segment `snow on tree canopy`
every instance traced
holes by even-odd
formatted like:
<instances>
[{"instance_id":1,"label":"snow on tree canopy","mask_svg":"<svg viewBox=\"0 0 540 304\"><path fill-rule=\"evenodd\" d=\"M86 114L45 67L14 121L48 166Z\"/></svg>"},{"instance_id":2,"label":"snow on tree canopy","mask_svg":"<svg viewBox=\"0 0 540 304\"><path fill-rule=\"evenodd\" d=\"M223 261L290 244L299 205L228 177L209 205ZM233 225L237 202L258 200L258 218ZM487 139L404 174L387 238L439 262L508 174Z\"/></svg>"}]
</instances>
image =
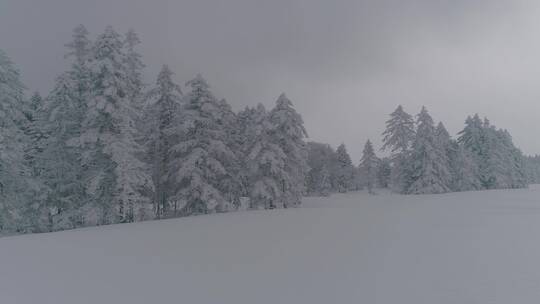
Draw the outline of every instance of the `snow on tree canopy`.
<instances>
[{"instance_id":1,"label":"snow on tree canopy","mask_svg":"<svg viewBox=\"0 0 540 304\"><path fill-rule=\"evenodd\" d=\"M92 84L86 116L83 122L82 140L85 144L86 165L89 169L87 178L88 190L93 197L95 204L100 205L104 223L130 221L137 219L152 218L152 206L149 198L143 193L152 187L152 181L145 163L140 160L138 155L142 153L142 147L136 142L135 135L139 132L136 128L137 115L133 89L136 87L131 81L124 46L120 35L110 26L97 38L92 49L92 59L89 64L92 80ZM113 203L104 205L104 201Z\"/></svg>"},{"instance_id":2,"label":"snow on tree canopy","mask_svg":"<svg viewBox=\"0 0 540 304\"><path fill-rule=\"evenodd\" d=\"M449 164L446 153L439 144L436 134L436 130L433 121L426 108L423 107L417 118L417 129L410 160L411 164L411 183L408 188L407 192L411 194L442 193L450 191L450 185L451 177L449 168Z\"/></svg>"},{"instance_id":3,"label":"snow on tree canopy","mask_svg":"<svg viewBox=\"0 0 540 304\"><path fill-rule=\"evenodd\" d=\"M175 199L184 202L180 215L186 215L224 211L233 208L222 190L235 178L228 168L236 163L236 155L228 145L228 135L223 125L223 108L210 91L207 82L200 74L185 84L192 89L185 97L185 105L182 115L182 133L180 142L172 148L175 158L173 179L179 186L174 192Z\"/></svg>"},{"instance_id":4,"label":"snow on tree canopy","mask_svg":"<svg viewBox=\"0 0 540 304\"><path fill-rule=\"evenodd\" d=\"M172 78L174 74L165 64L159 74L155 86L147 94L146 106L143 120L144 126L144 139L146 148L147 160L151 167L151 173L154 184L154 193L153 197L154 211L157 217L167 216L169 209L175 209L171 197L174 188L178 187L170 177L173 161L171 148L179 141L179 135L182 131L178 116L181 114L182 98L182 93L180 87L173 82Z\"/></svg>"},{"instance_id":5,"label":"snow on tree canopy","mask_svg":"<svg viewBox=\"0 0 540 304\"><path fill-rule=\"evenodd\" d=\"M25 208L33 203L33 196L32 194L33 184L29 176L29 169L26 165L24 159L24 151L29 142L23 131L26 122L26 118L23 112L24 107L23 102L23 92L25 88L19 78L19 74L9 57L0 49L0 230L9 231L20 231L25 229L21 217Z\"/></svg>"}]
</instances>

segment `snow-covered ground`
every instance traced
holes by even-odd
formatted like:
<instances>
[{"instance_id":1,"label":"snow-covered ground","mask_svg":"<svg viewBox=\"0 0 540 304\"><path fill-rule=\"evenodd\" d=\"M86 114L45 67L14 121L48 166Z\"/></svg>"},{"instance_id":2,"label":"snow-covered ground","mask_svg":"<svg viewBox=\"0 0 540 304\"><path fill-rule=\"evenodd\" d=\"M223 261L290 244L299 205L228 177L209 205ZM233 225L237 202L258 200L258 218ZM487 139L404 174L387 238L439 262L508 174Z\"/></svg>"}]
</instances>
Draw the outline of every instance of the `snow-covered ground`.
<instances>
[{"instance_id":1,"label":"snow-covered ground","mask_svg":"<svg viewBox=\"0 0 540 304\"><path fill-rule=\"evenodd\" d=\"M402 196L387 194L372 196L362 193L335 195L329 198L307 198L303 207L295 209L233 213L93 228L47 234L0 238L0 304L172 303L229 303L234 304L285 303L386 303L391 304L538 303L540 299L540 186L524 190L508 190L417 196Z\"/></svg>"}]
</instances>

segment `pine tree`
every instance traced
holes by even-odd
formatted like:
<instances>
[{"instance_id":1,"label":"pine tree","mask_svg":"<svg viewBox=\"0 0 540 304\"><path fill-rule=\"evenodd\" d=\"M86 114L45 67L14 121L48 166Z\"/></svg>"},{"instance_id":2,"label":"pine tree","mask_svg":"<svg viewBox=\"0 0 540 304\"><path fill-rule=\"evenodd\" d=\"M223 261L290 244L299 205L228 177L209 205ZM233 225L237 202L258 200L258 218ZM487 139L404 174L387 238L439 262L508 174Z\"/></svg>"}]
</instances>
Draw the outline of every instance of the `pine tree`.
<instances>
[{"instance_id":1,"label":"pine tree","mask_svg":"<svg viewBox=\"0 0 540 304\"><path fill-rule=\"evenodd\" d=\"M246 161L244 184L250 201L250 209L257 209L262 208L269 209L276 208L279 204L283 195L282 192L281 181L288 178L288 173L286 170L286 160L287 156L272 134L273 127L269 119L269 114L261 103L254 109L248 108L238 115L246 125L242 133L245 140L242 149L244 153Z\"/></svg>"},{"instance_id":2,"label":"pine tree","mask_svg":"<svg viewBox=\"0 0 540 304\"><path fill-rule=\"evenodd\" d=\"M417 129L410 160L412 167L411 183L408 188L407 193L416 194L444 193L450 191L451 175L449 167L449 162L446 153L437 136L437 132L435 128L431 117L424 106L417 117Z\"/></svg>"},{"instance_id":3,"label":"pine tree","mask_svg":"<svg viewBox=\"0 0 540 304\"><path fill-rule=\"evenodd\" d=\"M450 166L453 178L451 187L453 191L470 191L482 189L482 186L479 177L479 172L478 167L471 152L455 141L451 141L449 156L451 167Z\"/></svg>"},{"instance_id":4,"label":"pine tree","mask_svg":"<svg viewBox=\"0 0 540 304\"><path fill-rule=\"evenodd\" d=\"M395 111L390 114L391 118L386 123L386 128L383 134L383 143L382 150L388 150L391 152L392 168L390 185L393 191L400 193L404 193L408 184L410 183L410 178L409 165L407 162L411 152L410 148L415 136L415 132L414 121L411 115L410 115L404 111L400 104Z\"/></svg>"},{"instance_id":5,"label":"pine tree","mask_svg":"<svg viewBox=\"0 0 540 304\"><path fill-rule=\"evenodd\" d=\"M365 178L365 183L370 194L374 194L373 189L376 185L377 177L377 169L379 161L374 151L373 145L369 139L364 146L363 155L360 161L360 168Z\"/></svg>"},{"instance_id":6,"label":"pine tree","mask_svg":"<svg viewBox=\"0 0 540 304\"><path fill-rule=\"evenodd\" d=\"M318 190L320 195L324 196L328 196L331 192L330 174L326 166L323 165L323 166L320 172L320 178L318 182L317 188Z\"/></svg>"},{"instance_id":7,"label":"pine tree","mask_svg":"<svg viewBox=\"0 0 540 304\"><path fill-rule=\"evenodd\" d=\"M66 73L57 78L55 86L47 98L46 106L43 113L45 122L42 129L46 135L44 142L44 147L39 159L40 165L44 168L40 177L49 190L47 194L46 205L49 210L49 230L55 230L69 229L84 225L84 216L82 212L86 199L83 183L81 179L83 169L80 162L82 151L76 144L71 144L71 141L77 141L80 134L80 123L83 113L77 98L77 82L72 78L72 74Z\"/></svg>"},{"instance_id":8,"label":"pine tree","mask_svg":"<svg viewBox=\"0 0 540 304\"><path fill-rule=\"evenodd\" d=\"M377 183L380 187L384 188L388 188L389 186L390 179L392 167L391 166L391 162L389 158L385 157L381 159L380 159L378 168L377 173Z\"/></svg>"},{"instance_id":9,"label":"pine tree","mask_svg":"<svg viewBox=\"0 0 540 304\"><path fill-rule=\"evenodd\" d=\"M142 71L145 66L142 61L142 56L137 52L136 48L141 42L136 32L131 28L126 34L124 40L125 54L125 64L127 68L127 76L129 79L128 83L129 87L128 91L133 105L138 110L143 107L142 102L142 92L144 88L144 84L142 78Z\"/></svg>"},{"instance_id":10,"label":"pine tree","mask_svg":"<svg viewBox=\"0 0 540 304\"><path fill-rule=\"evenodd\" d=\"M342 193L349 191L353 187L354 173L354 167L344 144L341 144L336 150L338 165L339 165L337 179L337 190Z\"/></svg>"},{"instance_id":11,"label":"pine tree","mask_svg":"<svg viewBox=\"0 0 540 304\"><path fill-rule=\"evenodd\" d=\"M81 123L86 113L90 84L90 72L88 68L88 61L90 60L91 42L88 38L88 32L84 26L80 25L73 30L72 41L65 46L69 49L66 57L74 58L70 69L57 78L53 89L47 97L42 112L43 150L40 154L39 165L42 169L41 180L48 190L45 204L48 211L48 229L53 230L59 230L85 226L96 222L94 211L88 203L88 198L85 191L86 186L82 178L84 169L82 165L83 150L80 142L81 130Z\"/></svg>"},{"instance_id":12,"label":"pine tree","mask_svg":"<svg viewBox=\"0 0 540 304\"><path fill-rule=\"evenodd\" d=\"M173 166L173 182L180 185L173 194L176 199L181 202L180 215L186 215L226 211L234 208L233 203L229 201L224 191L235 177L230 169L236 162L236 155L227 144L229 136L224 128L222 106L209 90L209 86L202 76L198 75L192 80L188 81L186 85L192 89L187 96L182 118L182 130L181 141L173 147L175 162Z\"/></svg>"},{"instance_id":13,"label":"pine tree","mask_svg":"<svg viewBox=\"0 0 540 304\"><path fill-rule=\"evenodd\" d=\"M151 178L148 173L148 168L139 158L143 151L142 147L136 142L137 128L137 107L133 99L135 87L131 80L123 43L119 34L115 32L113 28L108 26L103 34L99 36L93 46L92 57L89 67L92 76L91 89L88 105L88 110L84 119L82 139L85 144L84 164L86 171L85 179L88 185L87 190L92 197L93 202L100 212L100 223L113 223L147 219L153 217L152 206L148 193L152 186Z\"/></svg>"},{"instance_id":14,"label":"pine tree","mask_svg":"<svg viewBox=\"0 0 540 304\"><path fill-rule=\"evenodd\" d=\"M274 143L278 145L286 155L285 166L286 175L282 176L280 183L281 193L282 193L279 204L280 206L287 207L298 206L301 202L301 198L305 191L305 178L309 168L306 161L307 155L306 145L304 139L308 136L303 124L303 120L300 114L296 112L291 101L287 98L285 94L281 94L276 102L275 106L269 113L269 119L271 126L270 135Z\"/></svg>"},{"instance_id":15,"label":"pine tree","mask_svg":"<svg viewBox=\"0 0 540 304\"><path fill-rule=\"evenodd\" d=\"M175 203L170 201L171 192L179 185L173 185L171 182L172 153L171 149L179 140L180 126L179 118L182 99L182 93L180 87L173 82L172 78L174 74L165 64L159 73L155 87L149 91L144 120L146 128L145 139L145 145L147 148L147 156L146 160L151 164L151 169L154 186L154 195L153 200L155 213L158 218L165 216L170 212L170 205Z\"/></svg>"},{"instance_id":16,"label":"pine tree","mask_svg":"<svg viewBox=\"0 0 540 304\"><path fill-rule=\"evenodd\" d=\"M531 156L526 156L525 159L525 165L527 177L527 180L529 184L536 184L540 183L540 155L535 155Z\"/></svg>"},{"instance_id":17,"label":"pine tree","mask_svg":"<svg viewBox=\"0 0 540 304\"><path fill-rule=\"evenodd\" d=\"M315 195L320 195L323 190L319 187L325 183L322 179L327 179L329 184L328 193L336 192L337 187L338 165L336 152L330 145L316 142L308 142L307 147L308 153L307 162L310 169L308 173L306 184L308 194ZM322 176L328 174L327 178Z\"/></svg>"},{"instance_id":18,"label":"pine tree","mask_svg":"<svg viewBox=\"0 0 540 304\"><path fill-rule=\"evenodd\" d=\"M514 145L510 135L507 131L498 129L490 123L487 118L482 121L477 114L472 117L467 118L465 128L460 133L458 141L473 157L473 159L478 169L478 178L482 188L487 189L510 188L519 188L526 187L526 182L523 155Z\"/></svg>"},{"instance_id":19,"label":"pine tree","mask_svg":"<svg viewBox=\"0 0 540 304\"><path fill-rule=\"evenodd\" d=\"M28 141L23 131L26 118L23 112L23 94L24 88L18 72L9 57L0 49L0 232L14 232L27 231L26 219L21 217L27 213L28 209L34 208L33 191L37 190L30 176L29 168L24 164L24 148L28 145Z\"/></svg>"},{"instance_id":20,"label":"pine tree","mask_svg":"<svg viewBox=\"0 0 540 304\"><path fill-rule=\"evenodd\" d=\"M41 173L43 171L42 164L39 160L40 155L43 151L44 147L44 142L46 135L43 131L44 124L45 124L43 115L44 107L44 103L43 99L39 93L35 92L25 107L24 113L26 118L26 124L24 128L24 131L29 141L25 149L25 159L28 166L31 170L30 174L37 178Z\"/></svg>"},{"instance_id":21,"label":"pine tree","mask_svg":"<svg viewBox=\"0 0 540 304\"><path fill-rule=\"evenodd\" d=\"M78 25L73 31L72 36L73 40L65 45L70 51L66 55L67 58L73 56L76 60L74 64L79 66L83 66L89 58L87 57L90 55L91 47L91 42L88 37L89 33L84 25Z\"/></svg>"}]
</instances>

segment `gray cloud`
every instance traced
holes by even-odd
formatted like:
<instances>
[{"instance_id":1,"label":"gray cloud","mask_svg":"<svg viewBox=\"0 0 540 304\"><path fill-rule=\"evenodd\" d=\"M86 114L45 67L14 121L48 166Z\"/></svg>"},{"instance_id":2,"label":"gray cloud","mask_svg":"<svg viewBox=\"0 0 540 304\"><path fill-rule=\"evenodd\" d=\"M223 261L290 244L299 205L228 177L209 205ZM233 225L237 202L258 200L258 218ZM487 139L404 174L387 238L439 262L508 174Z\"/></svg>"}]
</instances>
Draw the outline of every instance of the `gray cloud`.
<instances>
[{"instance_id":1,"label":"gray cloud","mask_svg":"<svg viewBox=\"0 0 540 304\"><path fill-rule=\"evenodd\" d=\"M260 102L270 106L283 90L287 93L303 116L312 139L337 144L346 142L355 161L359 159L363 143L370 137L377 145L387 116L398 104L403 104L409 112L416 113L422 105L426 105L436 120L443 120L453 134L461 128L466 115L476 112L486 115L497 125L509 129L518 145L527 153L540 153L540 140L535 140L536 117L540 111L540 88L536 83L540 77L540 26L540 5L532 1L434 1L430 0L392 1L367 1L280 0L272 1L232 0L225 1L191 0L176 1L170 0L96 0L92 1L72 0L3 0L0 4L0 47L7 51L20 68L27 86L45 93L50 89L55 78L66 66L63 44L69 40L72 28L79 23L85 24L93 34L99 34L109 23L121 31L134 27L144 41L140 48L147 66L148 83L152 81L161 64L168 63L176 72L178 81L182 83L200 71L208 78L218 96L226 98L237 109Z\"/></svg>"}]
</instances>

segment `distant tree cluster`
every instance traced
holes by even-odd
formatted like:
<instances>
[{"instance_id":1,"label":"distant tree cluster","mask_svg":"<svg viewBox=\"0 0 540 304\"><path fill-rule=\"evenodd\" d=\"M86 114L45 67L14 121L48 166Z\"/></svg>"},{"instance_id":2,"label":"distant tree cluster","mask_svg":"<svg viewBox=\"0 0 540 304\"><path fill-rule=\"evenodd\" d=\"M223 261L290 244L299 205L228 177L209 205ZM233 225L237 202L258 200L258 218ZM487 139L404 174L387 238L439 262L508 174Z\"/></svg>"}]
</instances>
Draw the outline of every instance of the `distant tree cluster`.
<instances>
[{"instance_id":1,"label":"distant tree cluster","mask_svg":"<svg viewBox=\"0 0 540 304\"><path fill-rule=\"evenodd\" d=\"M386 123L386 128L383 134L383 149L391 154L386 158L378 158L371 142L367 140L358 167L352 165L343 144L335 152L330 146L317 143L308 143L308 163L311 168L308 174L307 187L309 195L327 195L331 193L366 188L370 193L374 193L374 188L389 188L396 193L407 194L429 194L488 189L524 188L530 183L540 183L540 156L526 157L513 143L508 131L496 128L486 119L482 120L478 115L466 118L465 127L458 135L458 139L452 139L442 123L436 124L424 106L415 119L399 105Z\"/></svg>"},{"instance_id":2,"label":"distant tree cluster","mask_svg":"<svg viewBox=\"0 0 540 304\"><path fill-rule=\"evenodd\" d=\"M173 72L165 65L153 85L146 85L142 79L144 65L137 49L139 39L133 30L122 36L110 27L93 40L83 25L74 29L72 41L67 44L67 57L72 58L71 67L57 78L53 89L44 99L37 93L27 100L17 70L6 54L0 52L0 233L42 232L88 226L229 211L239 208L243 197L248 198L250 208L283 208L297 206L301 201L307 169L306 131L301 117L284 94L279 97L274 108L267 110L261 105L235 114L226 101L215 97L205 79L199 75L186 83L186 94L173 80Z\"/></svg>"}]
</instances>

